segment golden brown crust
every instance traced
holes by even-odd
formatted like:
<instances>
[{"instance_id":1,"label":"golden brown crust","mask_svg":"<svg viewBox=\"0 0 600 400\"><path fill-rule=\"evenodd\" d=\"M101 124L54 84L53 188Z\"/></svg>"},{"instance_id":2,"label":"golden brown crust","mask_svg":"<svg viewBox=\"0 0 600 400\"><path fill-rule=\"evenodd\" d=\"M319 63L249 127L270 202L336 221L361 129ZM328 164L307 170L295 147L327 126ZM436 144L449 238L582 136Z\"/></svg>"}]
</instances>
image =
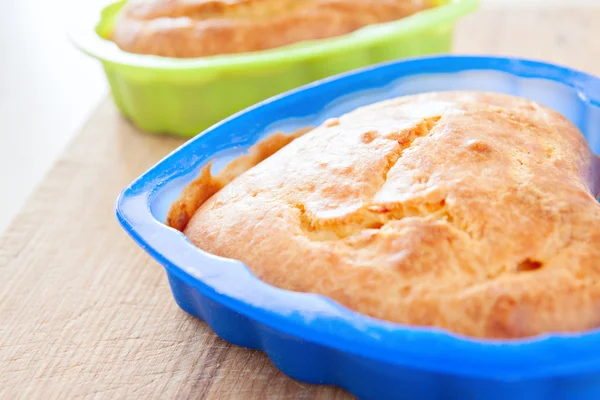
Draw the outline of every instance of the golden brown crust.
<instances>
[{"instance_id":1,"label":"golden brown crust","mask_svg":"<svg viewBox=\"0 0 600 400\"><path fill-rule=\"evenodd\" d=\"M167 225L180 231L184 230L192 217L199 207L211 197L225 186L225 182L217 176L212 176L211 172L212 162L201 169L199 176L191 183L185 187L179 199L172 204L168 212L166 220Z\"/></svg>"},{"instance_id":2,"label":"golden brown crust","mask_svg":"<svg viewBox=\"0 0 600 400\"><path fill-rule=\"evenodd\" d=\"M368 25L400 19L432 6L434 0L202 0L129 0L116 20L111 39L124 51L135 53L184 58L250 52L275 48L299 42L333 37L346 34Z\"/></svg>"},{"instance_id":3,"label":"golden brown crust","mask_svg":"<svg viewBox=\"0 0 600 400\"><path fill-rule=\"evenodd\" d=\"M600 217L598 163L578 129L556 112L528 100L497 94L470 92L444 92L398 98L362 108L315 129L247 171L210 198L196 212L184 232L194 244L211 253L243 261L261 280L286 289L323 294L358 312L399 323L440 327L465 335L490 338L517 338L558 331L582 331L600 326Z\"/></svg>"},{"instance_id":4,"label":"golden brown crust","mask_svg":"<svg viewBox=\"0 0 600 400\"><path fill-rule=\"evenodd\" d=\"M180 231L184 231L190 219L201 205L219 190L249 169L257 165L297 138L308 132L311 128L304 128L291 134L277 133L268 137L250 148L247 154L239 157L231 162L216 176L211 175L212 161L202 168L197 178L185 187L179 199L172 204L168 212L166 220L167 225Z\"/></svg>"}]
</instances>

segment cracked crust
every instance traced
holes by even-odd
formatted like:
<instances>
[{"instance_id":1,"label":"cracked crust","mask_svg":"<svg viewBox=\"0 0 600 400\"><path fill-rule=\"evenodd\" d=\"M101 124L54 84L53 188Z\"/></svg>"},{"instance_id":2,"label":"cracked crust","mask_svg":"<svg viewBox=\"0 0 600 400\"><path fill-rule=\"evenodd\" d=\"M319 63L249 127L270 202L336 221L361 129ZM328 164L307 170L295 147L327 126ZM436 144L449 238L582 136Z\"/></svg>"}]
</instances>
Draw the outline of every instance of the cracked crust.
<instances>
[{"instance_id":1,"label":"cracked crust","mask_svg":"<svg viewBox=\"0 0 600 400\"><path fill-rule=\"evenodd\" d=\"M111 38L121 49L127 52L172 57L197 57L248 52L271 49L299 42L321 39L343 35L372 24L387 22L403 18L434 5L434 0L215 0L129 0L117 18Z\"/></svg>"},{"instance_id":2,"label":"cracked crust","mask_svg":"<svg viewBox=\"0 0 600 400\"><path fill-rule=\"evenodd\" d=\"M578 129L559 114L536 103L505 95L474 92L443 92L397 98L365 107L323 124L241 174L200 206L184 231L193 243L211 253L243 261L258 277L275 286L291 290L323 294L356 311L377 318L405 324L440 327L464 335L489 338L519 338L550 332L584 331L600 326L600 211L598 201L598 163Z\"/></svg>"}]
</instances>

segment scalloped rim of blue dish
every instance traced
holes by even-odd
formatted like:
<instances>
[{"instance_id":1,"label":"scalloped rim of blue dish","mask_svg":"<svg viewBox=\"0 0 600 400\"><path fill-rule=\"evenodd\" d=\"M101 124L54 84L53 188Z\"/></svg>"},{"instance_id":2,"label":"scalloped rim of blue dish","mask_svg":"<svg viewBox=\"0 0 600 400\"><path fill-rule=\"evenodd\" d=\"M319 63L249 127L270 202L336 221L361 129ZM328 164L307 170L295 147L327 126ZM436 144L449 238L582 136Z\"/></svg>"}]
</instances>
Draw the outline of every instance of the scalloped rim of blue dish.
<instances>
[{"instance_id":1,"label":"scalloped rim of blue dish","mask_svg":"<svg viewBox=\"0 0 600 400\"><path fill-rule=\"evenodd\" d=\"M401 325L374 319L352 311L321 295L292 292L273 287L256 278L243 263L211 255L197 248L181 233L155 220L150 208L154 197L166 183L190 172L214 155L210 152L200 156L194 150L207 138L253 119L258 120L274 109L282 109L309 94L322 93L337 93L336 98L369 87L370 77L391 68L397 77L427 73L451 73L472 70L484 70L508 73L523 78L542 78L562 83L576 90L580 99L588 105L600 107L600 79L570 68L532 60L502 57L444 55L389 62L368 67L322 80L274 97L238 113L206 130L171 153L123 190L116 201L116 211L119 222L135 241L171 273L196 289L203 295L257 322L289 335L345 352L392 364L449 374L503 380L538 379L550 376L564 376L600 371L600 357L594 354L600 352L600 330L581 333L551 334L516 340L489 340L466 337L442 329ZM242 288L238 293L233 288Z\"/></svg>"}]
</instances>

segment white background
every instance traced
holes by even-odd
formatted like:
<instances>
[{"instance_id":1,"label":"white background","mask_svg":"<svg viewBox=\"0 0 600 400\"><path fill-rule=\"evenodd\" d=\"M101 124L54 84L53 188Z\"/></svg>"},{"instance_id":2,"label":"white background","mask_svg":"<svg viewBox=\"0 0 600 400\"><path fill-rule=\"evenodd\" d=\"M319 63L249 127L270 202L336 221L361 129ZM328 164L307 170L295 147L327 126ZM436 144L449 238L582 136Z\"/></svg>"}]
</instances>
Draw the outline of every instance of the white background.
<instances>
[{"instance_id":1,"label":"white background","mask_svg":"<svg viewBox=\"0 0 600 400\"><path fill-rule=\"evenodd\" d=\"M65 32L66 19L72 0L0 0L0 220L0 232L4 229L34 187L43 177L56 158L93 111L94 107L107 93L106 84L99 64L76 51L67 40ZM534 5L542 5L546 7L564 7L576 4L600 4L600 0L481 0L483 7L528 7ZM78 0L78 8L85 4L86 0Z\"/></svg>"}]
</instances>

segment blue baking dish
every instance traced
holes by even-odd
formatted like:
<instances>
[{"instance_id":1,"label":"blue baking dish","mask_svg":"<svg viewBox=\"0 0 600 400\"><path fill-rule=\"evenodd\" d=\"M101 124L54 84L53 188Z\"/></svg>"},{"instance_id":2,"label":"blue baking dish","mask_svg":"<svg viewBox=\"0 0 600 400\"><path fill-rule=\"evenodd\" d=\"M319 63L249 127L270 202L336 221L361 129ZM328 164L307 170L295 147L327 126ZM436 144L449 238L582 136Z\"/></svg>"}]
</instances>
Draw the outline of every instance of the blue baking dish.
<instances>
[{"instance_id":1,"label":"blue baking dish","mask_svg":"<svg viewBox=\"0 0 600 400\"><path fill-rule=\"evenodd\" d=\"M398 325L360 315L323 296L282 290L260 281L239 261L225 259L203 252L191 244L181 233L162 224L170 204L209 160L216 160L212 168L217 169L258 141L277 130L293 131L300 127L317 124L363 105L392 97L430 91L469 89L501 92L530 98L560 111L583 131L595 152L600 151L600 79L569 68L528 60L492 57L438 56L387 63L355 71L314 83L262 102L219 123L177 149L128 186L120 195L116 204L118 220L140 246L165 267L175 300L183 310L204 320L222 338L234 344L264 351L281 371L293 378L308 383L336 385L363 399L528 399L600 399L600 330L578 334L556 334L511 341L473 339L438 329Z\"/></svg>"}]
</instances>

